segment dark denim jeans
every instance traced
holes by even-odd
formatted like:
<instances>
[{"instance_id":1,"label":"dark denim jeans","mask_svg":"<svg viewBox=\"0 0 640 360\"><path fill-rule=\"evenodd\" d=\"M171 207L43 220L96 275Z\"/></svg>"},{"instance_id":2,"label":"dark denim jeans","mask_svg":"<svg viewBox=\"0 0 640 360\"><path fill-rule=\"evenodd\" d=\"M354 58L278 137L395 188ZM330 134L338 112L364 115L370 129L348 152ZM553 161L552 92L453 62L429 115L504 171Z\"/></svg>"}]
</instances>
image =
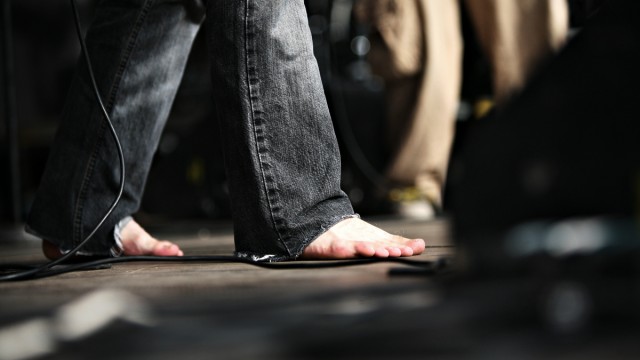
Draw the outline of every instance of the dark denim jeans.
<instances>
[{"instance_id":1,"label":"dark denim jeans","mask_svg":"<svg viewBox=\"0 0 640 360\"><path fill-rule=\"evenodd\" d=\"M313 51L303 0L210 0L205 4L196 0L106 0L101 2L87 36L87 43L102 96L123 145L127 177L123 198L113 214L84 250L89 253L107 255L114 244L114 228L119 221L137 211L151 162L181 78L192 42L201 24L206 20L215 101L218 109L228 178L230 184L236 251L238 256L272 260L294 259L311 241L340 220L354 215L350 202L340 187L340 157ZM85 64L81 64L72 86L48 164L27 223L27 230L68 250L83 240L104 214L118 192L119 170L116 149L92 93Z\"/></svg>"}]
</instances>

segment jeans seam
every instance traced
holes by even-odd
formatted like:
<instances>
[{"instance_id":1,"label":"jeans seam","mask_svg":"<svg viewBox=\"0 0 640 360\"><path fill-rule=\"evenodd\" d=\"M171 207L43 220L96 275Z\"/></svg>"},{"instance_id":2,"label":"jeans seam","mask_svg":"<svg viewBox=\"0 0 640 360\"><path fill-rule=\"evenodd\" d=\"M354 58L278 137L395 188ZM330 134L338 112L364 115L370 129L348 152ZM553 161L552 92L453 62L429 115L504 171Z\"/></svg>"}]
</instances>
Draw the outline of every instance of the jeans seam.
<instances>
[{"instance_id":1,"label":"jeans seam","mask_svg":"<svg viewBox=\"0 0 640 360\"><path fill-rule=\"evenodd\" d=\"M276 213L278 209L273 205L277 201L276 190L269 185L273 180L273 176L267 174L265 167L268 163L263 157L267 152L267 146L263 145L264 133L264 118L260 115L258 115L256 110L259 94L257 86L258 79L256 75L255 63L251 61L251 55L255 54L255 47L253 41L255 41L255 35L252 30L254 25L251 19L251 0L245 0L245 63L250 113L250 124L252 127L258 161L266 199L273 227L280 243L284 246L290 256L291 251L283 240L280 227L276 218ZM261 128L263 133L259 134L258 129ZM270 195L273 191L274 195Z\"/></svg>"},{"instance_id":2,"label":"jeans seam","mask_svg":"<svg viewBox=\"0 0 640 360\"><path fill-rule=\"evenodd\" d=\"M121 57L121 61L117 70L110 88L108 100L105 106L107 111L110 112L114 105L116 95L120 88L119 86L121 82L122 76L129 62L130 57L136 44L139 32L148 13L155 0L146 0L128 38L127 42L127 46ZM83 176L77 201L76 201L73 226L74 227L73 236L73 242L78 245L82 240L83 231L82 227L84 215L84 205L87 198L86 196L90 180L93 176L97 159L98 153L104 142L103 140L104 136L98 136L98 140L95 144L91 153L88 164ZM103 134L106 130L106 122L102 120L98 134ZM100 114L101 120L103 116Z\"/></svg>"}]
</instances>

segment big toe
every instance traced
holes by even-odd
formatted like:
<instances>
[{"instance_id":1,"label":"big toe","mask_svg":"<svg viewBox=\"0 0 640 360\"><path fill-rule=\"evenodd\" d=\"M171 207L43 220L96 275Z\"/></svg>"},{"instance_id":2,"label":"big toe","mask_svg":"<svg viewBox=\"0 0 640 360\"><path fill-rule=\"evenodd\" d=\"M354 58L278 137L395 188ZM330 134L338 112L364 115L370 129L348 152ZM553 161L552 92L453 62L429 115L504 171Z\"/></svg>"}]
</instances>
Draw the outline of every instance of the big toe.
<instances>
[{"instance_id":1,"label":"big toe","mask_svg":"<svg viewBox=\"0 0 640 360\"><path fill-rule=\"evenodd\" d=\"M162 241L157 244L153 250L153 255L158 256L182 256L183 254L182 250L176 245L172 243L164 241Z\"/></svg>"}]
</instances>

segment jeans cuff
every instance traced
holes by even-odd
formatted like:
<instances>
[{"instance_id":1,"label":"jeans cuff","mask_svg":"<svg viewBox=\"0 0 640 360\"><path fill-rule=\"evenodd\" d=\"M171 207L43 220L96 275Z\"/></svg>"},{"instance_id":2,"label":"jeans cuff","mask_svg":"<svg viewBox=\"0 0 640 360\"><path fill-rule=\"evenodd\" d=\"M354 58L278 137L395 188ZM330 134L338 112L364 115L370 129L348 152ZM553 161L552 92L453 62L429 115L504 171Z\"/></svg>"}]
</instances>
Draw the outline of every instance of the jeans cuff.
<instances>
[{"instance_id":1,"label":"jeans cuff","mask_svg":"<svg viewBox=\"0 0 640 360\"><path fill-rule=\"evenodd\" d=\"M236 257L254 262L279 262L284 261L291 260L291 256L286 256L270 254L261 254L249 252L237 252L237 250L234 254Z\"/></svg>"},{"instance_id":2,"label":"jeans cuff","mask_svg":"<svg viewBox=\"0 0 640 360\"><path fill-rule=\"evenodd\" d=\"M121 232L124 227L132 220L133 220L131 216L127 216L119 221L115 226L113 235L114 239L114 246L111 247L110 252L113 257L119 257L124 253L124 249L122 241Z\"/></svg>"},{"instance_id":3,"label":"jeans cuff","mask_svg":"<svg viewBox=\"0 0 640 360\"><path fill-rule=\"evenodd\" d=\"M289 255L264 254L242 251L244 252L236 252L233 254L237 257L255 262L277 262L295 260L303 253L307 246L339 222L352 218L360 218L360 214L355 214L345 215L336 217L326 222L321 228L319 233L311 237L307 240L305 240L295 254Z\"/></svg>"},{"instance_id":4,"label":"jeans cuff","mask_svg":"<svg viewBox=\"0 0 640 360\"><path fill-rule=\"evenodd\" d=\"M113 234L114 244L110 247L109 252L109 256L114 257L120 257L124 252L124 250L120 233L123 228L132 220L132 216L127 216L118 222L115 227ZM44 240L52 242L57 246L61 254L66 254L70 252L73 248L67 248L57 243L52 239L39 233L39 232L32 228L27 224L25 227L25 231L30 234ZM76 255L87 256L100 256L100 255L90 252L79 250Z\"/></svg>"}]
</instances>

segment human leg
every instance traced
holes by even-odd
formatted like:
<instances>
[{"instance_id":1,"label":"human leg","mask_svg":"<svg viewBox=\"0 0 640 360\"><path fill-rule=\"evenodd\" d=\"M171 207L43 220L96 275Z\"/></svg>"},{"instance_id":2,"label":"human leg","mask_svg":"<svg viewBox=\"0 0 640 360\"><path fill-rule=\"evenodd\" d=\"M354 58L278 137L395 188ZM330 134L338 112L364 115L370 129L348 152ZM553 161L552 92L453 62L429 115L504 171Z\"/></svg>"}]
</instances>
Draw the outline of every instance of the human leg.
<instances>
[{"instance_id":1,"label":"human leg","mask_svg":"<svg viewBox=\"0 0 640 360\"><path fill-rule=\"evenodd\" d=\"M502 103L507 100L512 93L522 87L531 73L543 58L558 49L565 41L568 31L568 24L569 18L567 1L563 0L467 0L466 4L474 24L480 42L492 66L494 92L497 103Z\"/></svg>"},{"instance_id":2,"label":"human leg","mask_svg":"<svg viewBox=\"0 0 640 360\"><path fill-rule=\"evenodd\" d=\"M336 254L325 251L321 257L310 244L334 243L329 231L360 224L361 220L355 218L350 202L340 187L340 159L336 140L312 48L303 1L283 0L266 1L246 0L213 0L208 2L207 17L212 56L214 92L220 115L226 166L230 185L237 255L258 260L280 260L297 258L304 253L308 257L336 258ZM424 244L411 248L409 239L396 239L384 234L366 235L359 232L362 242L374 239L374 253L355 243L353 239L346 240L349 256L375 256L380 248L379 256L398 255L422 252ZM338 237L344 239L344 231L338 231Z\"/></svg>"},{"instance_id":3,"label":"human leg","mask_svg":"<svg viewBox=\"0 0 640 360\"><path fill-rule=\"evenodd\" d=\"M375 72L385 79L387 96L389 140L392 156L387 173L390 182L400 188L416 187L418 191L411 192L411 199L418 193L437 207L441 206L441 193L445 178L454 131L454 122L458 103L462 72L462 40L460 32L458 2L454 0L422 0L402 1L380 0L373 1L361 0L355 12L361 20L371 24L379 36L373 36L370 59Z\"/></svg>"},{"instance_id":4,"label":"human leg","mask_svg":"<svg viewBox=\"0 0 640 360\"><path fill-rule=\"evenodd\" d=\"M123 196L118 206L82 252L95 255L112 255L115 243L114 230L117 224L137 210L150 164L181 77L191 43L202 20L203 13L198 14L196 3L140 0L126 2L102 1L87 35L87 44L101 94L122 143L127 174ZM27 223L27 230L46 240L62 251L68 251L84 239L105 213L118 191L119 181L118 154L92 92L85 64L81 63L72 85L52 151ZM132 221L124 225L121 234L125 253L134 243L149 253L163 255L165 243L157 243ZM180 251L170 246L172 255L178 255Z\"/></svg>"},{"instance_id":5,"label":"human leg","mask_svg":"<svg viewBox=\"0 0 640 360\"><path fill-rule=\"evenodd\" d=\"M422 20L424 59L411 119L403 130L402 139L388 170L388 175L391 180L399 183L414 184L435 206L441 206L441 194L445 180L451 146L454 134L454 124L459 98L461 80L462 42L459 26L459 11L457 1L447 0L424 0L419 2Z\"/></svg>"}]
</instances>

